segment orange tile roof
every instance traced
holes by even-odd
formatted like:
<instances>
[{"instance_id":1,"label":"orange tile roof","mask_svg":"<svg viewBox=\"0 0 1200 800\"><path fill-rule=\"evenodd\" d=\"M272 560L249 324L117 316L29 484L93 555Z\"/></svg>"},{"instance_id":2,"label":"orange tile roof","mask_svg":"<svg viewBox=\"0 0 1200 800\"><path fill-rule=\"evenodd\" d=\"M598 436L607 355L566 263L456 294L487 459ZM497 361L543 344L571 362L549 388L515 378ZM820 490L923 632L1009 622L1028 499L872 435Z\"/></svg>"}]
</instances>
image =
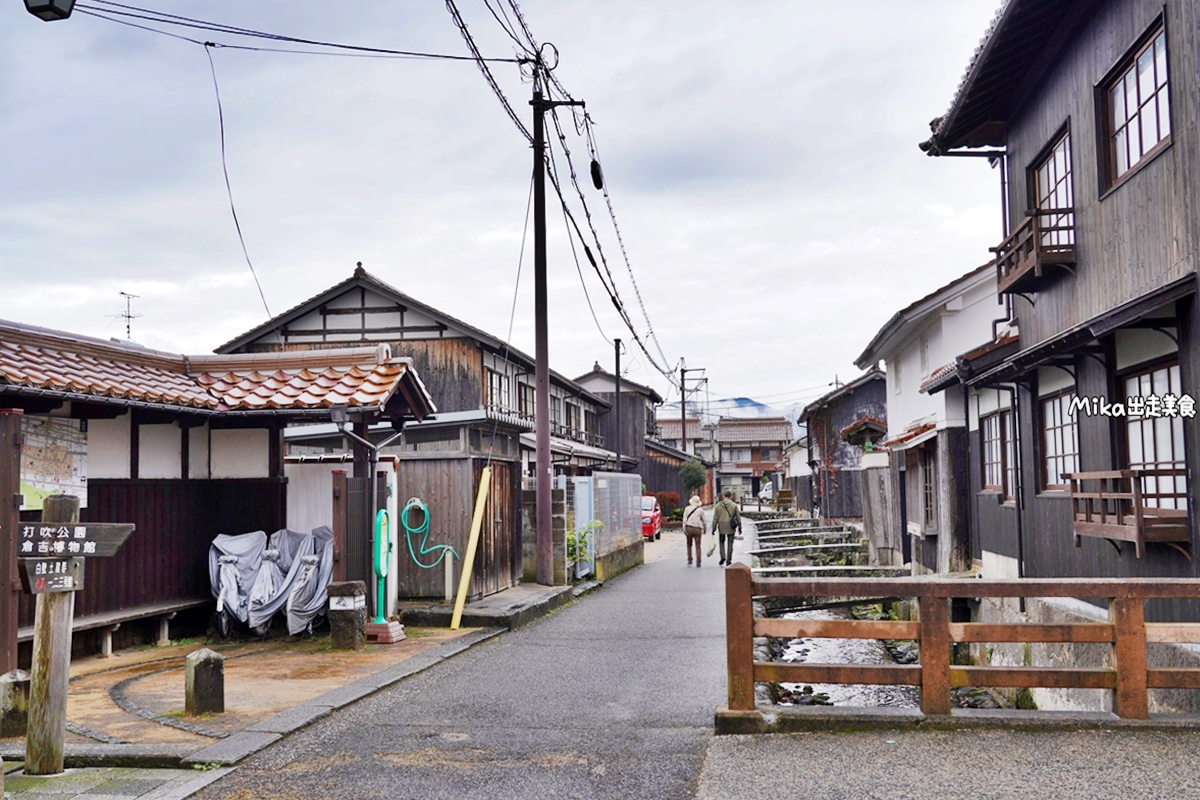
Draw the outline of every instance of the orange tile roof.
<instances>
[{"instance_id":1,"label":"orange tile roof","mask_svg":"<svg viewBox=\"0 0 1200 800\"><path fill-rule=\"evenodd\" d=\"M157 352L126 343L114 343L0 321L0 384L78 396L186 408L213 412L230 411L312 409L341 405L353 407L382 407L407 381L410 394L433 410L433 403L407 359L391 358L389 349L376 347L245 355L186 356Z\"/></svg>"}]
</instances>

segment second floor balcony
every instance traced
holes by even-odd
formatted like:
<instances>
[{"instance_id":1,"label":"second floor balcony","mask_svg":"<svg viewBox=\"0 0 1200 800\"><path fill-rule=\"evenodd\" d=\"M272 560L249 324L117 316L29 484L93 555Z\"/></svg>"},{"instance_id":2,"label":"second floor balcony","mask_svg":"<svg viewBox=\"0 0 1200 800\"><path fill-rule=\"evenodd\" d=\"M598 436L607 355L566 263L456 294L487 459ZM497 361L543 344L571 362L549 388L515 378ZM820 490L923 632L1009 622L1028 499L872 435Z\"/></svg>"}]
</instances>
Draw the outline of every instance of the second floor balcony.
<instances>
[{"instance_id":1,"label":"second floor balcony","mask_svg":"<svg viewBox=\"0 0 1200 800\"><path fill-rule=\"evenodd\" d=\"M1081 537L1088 536L1133 543L1136 557L1143 558L1147 543L1161 543L1178 548L1190 561L1191 555L1185 547L1190 541L1187 511L1182 505L1186 503L1186 492L1180 495L1177 480L1184 477L1186 470L1176 467L1076 473L1065 475L1070 482L1075 546L1081 546Z\"/></svg>"},{"instance_id":2,"label":"second floor balcony","mask_svg":"<svg viewBox=\"0 0 1200 800\"><path fill-rule=\"evenodd\" d=\"M1051 208L1026 211L1026 219L997 247L991 249L996 255L998 293L1034 293L1040 291L1064 271L1071 272L1075 262L1075 236L1073 208Z\"/></svg>"}]
</instances>

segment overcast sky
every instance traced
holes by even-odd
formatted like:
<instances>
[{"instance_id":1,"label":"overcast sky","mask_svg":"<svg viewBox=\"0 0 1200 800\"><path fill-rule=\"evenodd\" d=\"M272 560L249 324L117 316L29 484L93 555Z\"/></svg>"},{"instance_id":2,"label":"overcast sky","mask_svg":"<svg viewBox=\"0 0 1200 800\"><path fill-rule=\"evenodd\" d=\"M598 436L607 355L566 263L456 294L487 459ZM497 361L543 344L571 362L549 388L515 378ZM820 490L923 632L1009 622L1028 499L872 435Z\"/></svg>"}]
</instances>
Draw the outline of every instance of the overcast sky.
<instances>
[{"instance_id":1,"label":"overcast sky","mask_svg":"<svg viewBox=\"0 0 1200 800\"><path fill-rule=\"evenodd\" d=\"M803 401L858 373L852 362L893 312L983 262L1000 238L999 179L982 159L929 159L917 149L932 118L944 112L999 0L700 2L522 0L521 8L535 37L559 49L557 76L595 119L598 150L641 297L670 367L706 368L712 397L749 396L780 407ZM65 22L42 23L8 0L0 15L0 260L5 289L1 318L103 337L124 337L122 290L135 294L133 340L175 352L204 353L267 319L232 222L222 171L216 101L204 47L77 14ZM531 151L472 63L295 55L223 49L213 55L224 107L229 177L247 248L273 315L348 277L356 263L412 296L502 338L508 333L530 182ZM146 2L148 8L294 36L386 48L467 54L462 38L440 1ZM592 272L584 275L606 342L591 319L557 205L550 203L551 366L572 378L599 361L611 371L614 337L630 340ZM580 175L619 289L641 336L647 327L608 222L603 197ZM484 55L512 57L515 47L479 0L457 2ZM531 232L512 328L512 343L533 354ZM527 125L530 90L513 64L497 64L495 77ZM625 359L629 377L669 393L667 384L634 349ZM198 39L259 44L223 34L184 32ZM584 143L569 141L580 167L588 166Z\"/></svg>"}]
</instances>

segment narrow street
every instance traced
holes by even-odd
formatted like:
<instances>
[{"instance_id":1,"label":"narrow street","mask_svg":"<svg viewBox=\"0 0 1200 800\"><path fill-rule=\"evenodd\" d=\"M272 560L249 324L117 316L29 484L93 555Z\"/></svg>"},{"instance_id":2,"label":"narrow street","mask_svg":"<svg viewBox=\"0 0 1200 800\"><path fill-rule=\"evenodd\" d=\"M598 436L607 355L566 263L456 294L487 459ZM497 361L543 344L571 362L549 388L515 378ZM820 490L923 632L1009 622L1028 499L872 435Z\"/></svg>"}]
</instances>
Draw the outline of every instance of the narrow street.
<instances>
[{"instance_id":1,"label":"narrow street","mask_svg":"<svg viewBox=\"0 0 1200 800\"><path fill-rule=\"evenodd\" d=\"M693 798L717 706L725 700L723 572L713 557L700 569L686 567L682 533L665 531L661 540L646 546L646 563L555 614L478 647L341 711L268 749L198 795L203 798L297 797L380 798Z\"/></svg>"}]
</instances>

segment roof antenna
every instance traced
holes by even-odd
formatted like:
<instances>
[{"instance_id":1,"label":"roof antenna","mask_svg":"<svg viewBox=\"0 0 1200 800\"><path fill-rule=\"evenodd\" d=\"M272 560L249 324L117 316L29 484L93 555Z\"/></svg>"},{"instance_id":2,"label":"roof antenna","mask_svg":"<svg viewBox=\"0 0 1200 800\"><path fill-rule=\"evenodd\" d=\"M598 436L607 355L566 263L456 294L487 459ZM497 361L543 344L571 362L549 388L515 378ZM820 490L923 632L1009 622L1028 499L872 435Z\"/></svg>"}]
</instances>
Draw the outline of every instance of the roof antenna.
<instances>
[{"instance_id":1,"label":"roof antenna","mask_svg":"<svg viewBox=\"0 0 1200 800\"><path fill-rule=\"evenodd\" d=\"M125 320L126 328L126 341L132 341L131 334L131 320L135 318L140 318L142 314L132 314L131 309L131 303L132 299L141 299L139 296L122 291L118 293L126 299L126 310L124 314L116 315Z\"/></svg>"}]
</instances>

